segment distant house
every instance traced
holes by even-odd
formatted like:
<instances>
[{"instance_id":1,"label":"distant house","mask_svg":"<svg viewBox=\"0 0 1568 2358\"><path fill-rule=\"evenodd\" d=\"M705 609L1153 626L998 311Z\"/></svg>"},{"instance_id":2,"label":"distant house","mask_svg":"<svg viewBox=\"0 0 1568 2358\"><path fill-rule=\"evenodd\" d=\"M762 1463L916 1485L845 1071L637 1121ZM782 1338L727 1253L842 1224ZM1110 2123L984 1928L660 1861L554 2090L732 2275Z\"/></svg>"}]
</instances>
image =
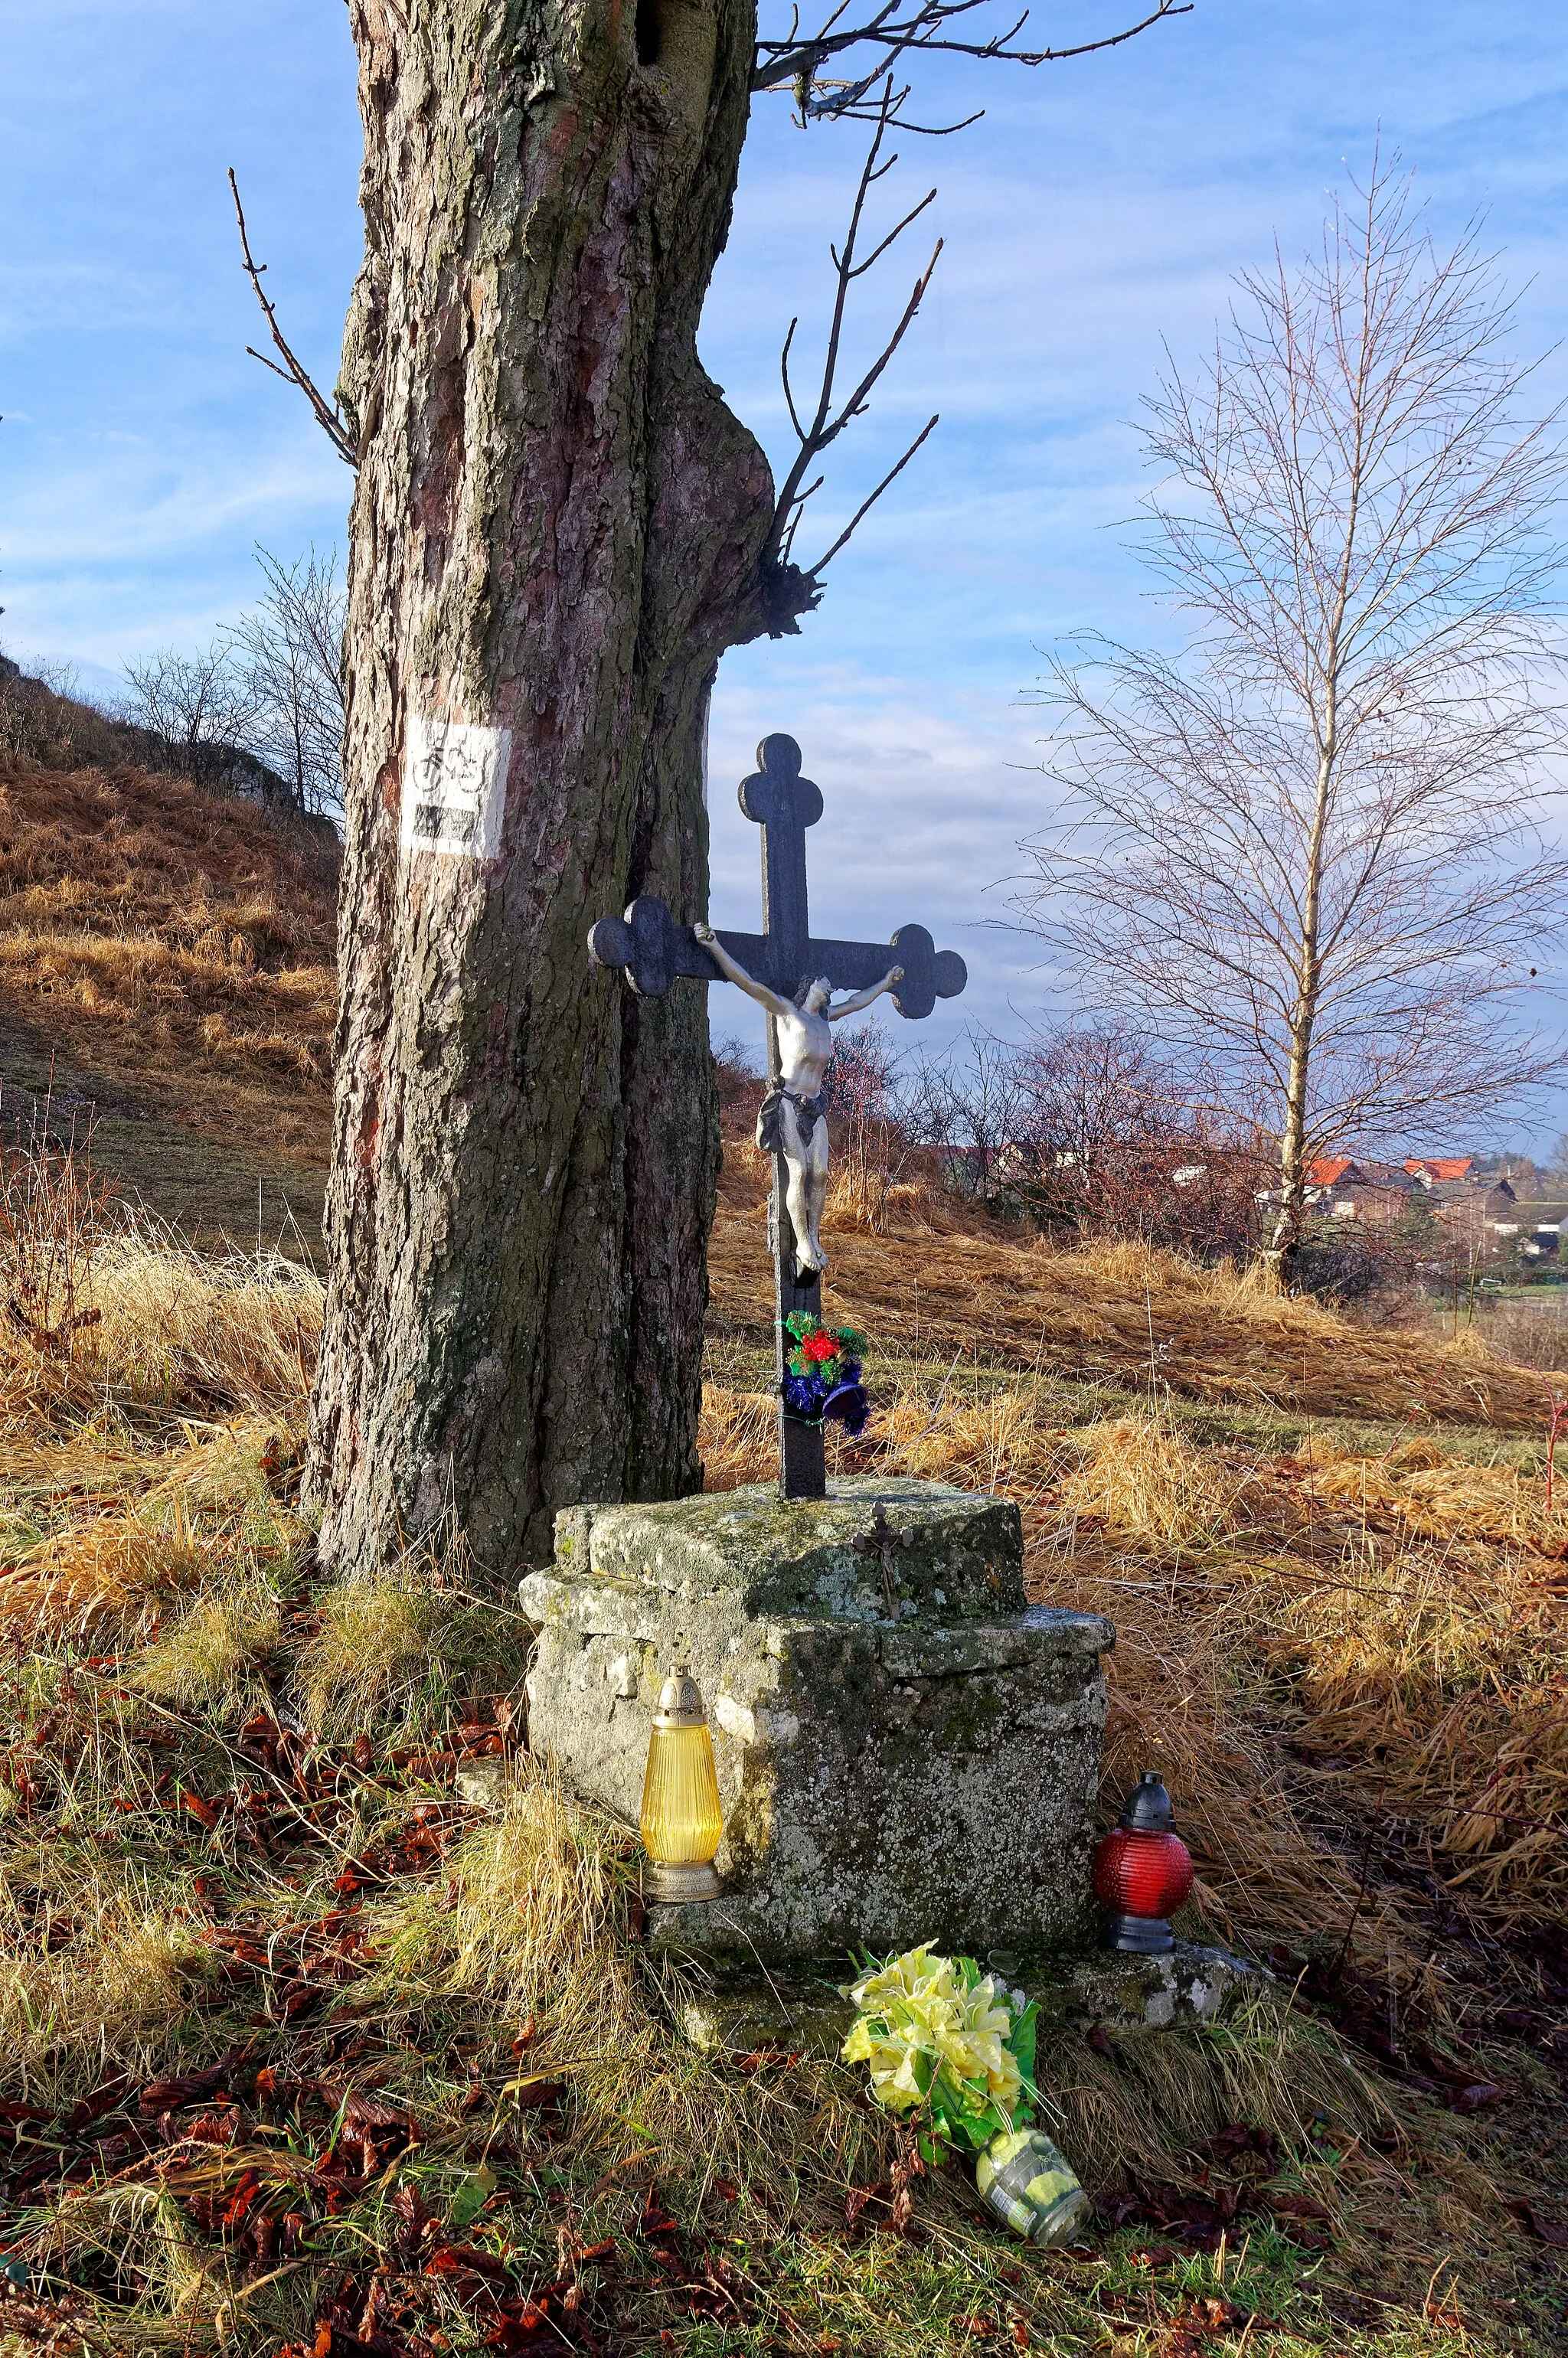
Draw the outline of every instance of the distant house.
<instances>
[{"instance_id":1,"label":"distant house","mask_svg":"<svg viewBox=\"0 0 1568 2358\"><path fill-rule=\"evenodd\" d=\"M1439 1179L1427 1183L1426 1196L1443 1225L1476 1250L1489 1255L1512 1249L1526 1226L1514 1191L1505 1178L1489 1183L1478 1178L1457 1177L1450 1180Z\"/></svg>"},{"instance_id":2,"label":"distant house","mask_svg":"<svg viewBox=\"0 0 1568 2358\"><path fill-rule=\"evenodd\" d=\"M1475 1259L1494 1260L1515 1252L1532 1261L1559 1254L1562 1236L1568 1231L1568 1205L1550 1206L1531 1217L1523 1210L1507 1177L1489 1179L1476 1173L1472 1156L1411 1157L1398 1164L1366 1157L1336 1154L1315 1158L1307 1167L1306 1204L1320 1217L1390 1227L1417 1209L1431 1211ZM1258 1204L1266 1210L1278 1208L1284 1199L1277 1186L1258 1192Z\"/></svg>"},{"instance_id":3,"label":"distant house","mask_svg":"<svg viewBox=\"0 0 1568 2358\"><path fill-rule=\"evenodd\" d=\"M1316 1158L1307 1169L1307 1202L1323 1216L1387 1224L1403 1217L1419 1190L1419 1183L1404 1168L1378 1161L1340 1156Z\"/></svg>"}]
</instances>

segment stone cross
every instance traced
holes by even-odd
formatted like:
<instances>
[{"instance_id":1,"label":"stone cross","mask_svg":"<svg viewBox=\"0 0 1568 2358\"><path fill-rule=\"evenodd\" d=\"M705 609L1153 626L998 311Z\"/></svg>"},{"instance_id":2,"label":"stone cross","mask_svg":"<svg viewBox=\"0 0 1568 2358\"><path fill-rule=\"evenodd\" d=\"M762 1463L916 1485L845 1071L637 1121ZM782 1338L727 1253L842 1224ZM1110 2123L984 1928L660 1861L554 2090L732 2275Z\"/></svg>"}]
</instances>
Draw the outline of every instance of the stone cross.
<instances>
[{"instance_id":1,"label":"stone cross","mask_svg":"<svg viewBox=\"0 0 1568 2358\"><path fill-rule=\"evenodd\" d=\"M740 807L762 829L762 934L719 931L717 937L736 962L787 997L806 976L825 976L837 990L857 990L879 981L892 962L903 966L903 977L891 994L901 1014L914 1020L930 1015L937 999L957 997L968 983L965 961L954 951L935 949L931 934L919 925L902 925L884 945L812 937L807 913L806 829L821 819L824 806L820 788L801 774L801 749L788 735L773 734L758 746L759 769L739 786ZM782 1390L791 1340L784 1321L795 1310L820 1318L821 1274L799 1270L786 1199L788 1177L782 1154L775 1154L769 1236L774 1260L780 1422L780 1486L785 1498L824 1498L827 1482L822 1429L784 1413ZM708 982L725 979L708 951L656 895L640 895L622 916L600 919L590 930L588 947L597 964L623 969L633 990L642 996L661 996L676 978ZM768 1019L768 1075L775 1082L781 1070L773 1022Z\"/></svg>"}]
</instances>

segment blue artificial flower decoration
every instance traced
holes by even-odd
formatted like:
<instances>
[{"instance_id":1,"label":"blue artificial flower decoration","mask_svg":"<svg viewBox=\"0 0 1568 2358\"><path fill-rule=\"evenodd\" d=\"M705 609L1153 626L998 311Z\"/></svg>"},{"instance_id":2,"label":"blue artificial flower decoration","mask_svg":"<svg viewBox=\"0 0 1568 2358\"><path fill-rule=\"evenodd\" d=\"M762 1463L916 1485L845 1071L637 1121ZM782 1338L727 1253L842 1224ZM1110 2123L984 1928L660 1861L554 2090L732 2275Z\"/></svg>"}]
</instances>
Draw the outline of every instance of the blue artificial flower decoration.
<instances>
[{"instance_id":1,"label":"blue artificial flower decoration","mask_svg":"<svg viewBox=\"0 0 1568 2358\"><path fill-rule=\"evenodd\" d=\"M783 1380L783 1397L785 1409L790 1415L807 1422L815 1422L820 1419L823 1401L823 1390L818 1381L813 1378L786 1375Z\"/></svg>"},{"instance_id":2,"label":"blue artificial flower decoration","mask_svg":"<svg viewBox=\"0 0 1568 2358\"><path fill-rule=\"evenodd\" d=\"M827 1395L823 1404L822 1414L824 1419L836 1418L841 1421L849 1436L855 1437L863 1430L870 1414L870 1400L860 1378L860 1363L848 1360L845 1364L841 1379Z\"/></svg>"},{"instance_id":3,"label":"blue artificial flower decoration","mask_svg":"<svg viewBox=\"0 0 1568 2358\"><path fill-rule=\"evenodd\" d=\"M806 1314L796 1313L786 1321L793 1345L781 1389L786 1415L815 1425L830 1417L841 1422L850 1438L859 1435L869 1420L871 1402L861 1381L860 1337L849 1328L823 1329Z\"/></svg>"}]
</instances>

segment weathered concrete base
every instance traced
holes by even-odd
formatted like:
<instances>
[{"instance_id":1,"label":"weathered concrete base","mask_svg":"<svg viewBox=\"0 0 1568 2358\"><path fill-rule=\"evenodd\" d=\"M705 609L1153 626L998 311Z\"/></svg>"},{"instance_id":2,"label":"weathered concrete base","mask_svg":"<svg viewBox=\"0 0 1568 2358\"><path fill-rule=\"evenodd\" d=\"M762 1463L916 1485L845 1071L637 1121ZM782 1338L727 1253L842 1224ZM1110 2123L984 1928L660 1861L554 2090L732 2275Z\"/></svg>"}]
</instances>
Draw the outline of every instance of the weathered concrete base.
<instances>
[{"instance_id":1,"label":"weathered concrete base","mask_svg":"<svg viewBox=\"0 0 1568 2358\"><path fill-rule=\"evenodd\" d=\"M1005 1977L1041 2005L1041 2036L1098 2025L1123 2038L1195 2026L1216 2018L1242 1991L1272 1989L1271 1976L1221 1950L1182 1942L1166 1956L1130 1959L1101 1953L1042 1970L1008 1970ZM743 2052L772 2046L829 2059L838 2055L855 2012L838 1986L848 1976L848 1964L825 1963L816 1976L795 1971L770 1974L752 1967L705 1965L684 1978L677 2002L687 2035L702 2051Z\"/></svg>"},{"instance_id":2,"label":"weathered concrete base","mask_svg":"<svg viewBox=\"0 0 1568 2358\"><path fill-rule=\"evenodd\" d=\"M1030 1996L1040 2002L1042 2026L1087 2028L1097 2022L1123 2035L1193 2026L1215 2018L1239 1994L1272 1987L1272 1976L1222 1949L1179 1941L1172 1952L1143 1957L1098 1951L1061 1973L1020 1976Z\"/></svg>"},{"instance_id":3,"label":"weathered concrete base","mask_svg":"<svg viewBox=\"0 0 1568 2358\"><path fill-rule=\"evenodd\" d=\"M556 1567L521 1582L522 1606L540 1633L528 1690L530 1743L553 1754L577 1788L631 1822L637 1818L657 1687L676 1661L688 1660L708 1701L727 1832L717 1863L728 1888L720 1901L649 1912L650 1945L773 1961L901 1949L923 1941L972 1954L1004 1945L1032 1955L1087 1947L1095 1928L1087 1873L1106 1693L1099 1660L1115 1636L1103 1617L1025 1605L1017 1509L930 1482L859 1477L837 1482L827 1500L783 1504L771 1485L655 1505L572 1509L557 1517Z\"/></svg>"}]
</instances>

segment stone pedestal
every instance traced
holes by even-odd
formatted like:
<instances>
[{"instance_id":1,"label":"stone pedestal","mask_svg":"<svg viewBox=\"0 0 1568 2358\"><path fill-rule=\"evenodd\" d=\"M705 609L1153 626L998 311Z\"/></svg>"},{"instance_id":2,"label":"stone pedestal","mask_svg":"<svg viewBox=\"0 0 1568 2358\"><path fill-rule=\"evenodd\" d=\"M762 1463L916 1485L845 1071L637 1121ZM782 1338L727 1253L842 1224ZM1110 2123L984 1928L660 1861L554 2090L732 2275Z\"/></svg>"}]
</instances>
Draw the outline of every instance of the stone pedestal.
<instances>
[{"instance_id":1,"label":"stone pedestal","mask_svg":"<svg viewBox=\"0 0 1568 2358\"><path fill-rule=\"evenodd\" d=\"M519 1595L540 1636L529 1683L530 1742L553 1755L579 1790L635 1823L659 1682L676 1660L688 1660L708 1702L727 1832L717 1863L728 1888L718 1902L651 1910L646 1936L654 1945L771 1960L898 1951L925 1940L950 1951L1043 1955L1087 1946L1096 1922L1087 1874L1106 1693L1099 1660L1114 1640L1101 1617L1025 1605L1017 1508L930 1482L859 1477L836 1482L827 1500L782 1503L772 1485L654 1505L575 1508L557 1516L555 1568L525 1576Z\"/></svg>"}]
</instances>

